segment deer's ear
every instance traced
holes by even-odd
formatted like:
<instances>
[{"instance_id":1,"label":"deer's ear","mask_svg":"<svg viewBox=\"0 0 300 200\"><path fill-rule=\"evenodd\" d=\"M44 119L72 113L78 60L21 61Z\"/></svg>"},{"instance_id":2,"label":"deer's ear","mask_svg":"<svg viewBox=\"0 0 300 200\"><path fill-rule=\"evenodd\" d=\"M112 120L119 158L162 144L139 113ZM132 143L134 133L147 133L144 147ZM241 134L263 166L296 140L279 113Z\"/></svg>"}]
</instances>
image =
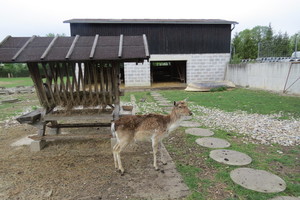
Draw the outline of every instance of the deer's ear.
<instances>
[{"instance_id":1,"label":"deer's ear","mask_svg":"<svg viewBox=\"0 0 300 200\"><path fill-rule=\"evenodd\" d=\"M175 100L174 102L174 106L177 106L177 102Z\"/></svg>"}]
</instances>

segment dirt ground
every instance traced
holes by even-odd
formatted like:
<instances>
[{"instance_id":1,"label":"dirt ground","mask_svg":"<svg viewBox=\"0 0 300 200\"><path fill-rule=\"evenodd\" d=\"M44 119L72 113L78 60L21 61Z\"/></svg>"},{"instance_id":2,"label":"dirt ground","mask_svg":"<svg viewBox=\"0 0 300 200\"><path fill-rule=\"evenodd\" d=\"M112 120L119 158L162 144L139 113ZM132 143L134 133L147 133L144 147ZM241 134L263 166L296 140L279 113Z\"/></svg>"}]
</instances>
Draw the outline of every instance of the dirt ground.
<instances>
[{"instance_id":1,"label":"dirt ground","mask_svg":"<svg viewBox=\"0 0 300 200\"><path fill-rule=\"evenodd\" d=\"M182 199L189 193L188 188L183 184L182 179L175 169L174 163L169 159L168 165L161 165L163 172L154 170L152 166L152 161L153 157L150 143L134 145L121 155L126 173L123 177L115 171L111 149L110 139L108 138L93 140L80 140L58 141L47 142L46 148L39 152L34 153L30 151L29 146L11 147L10 144L35 132L35 128L28 125L22 125L16 124L7 128L2 128L0 135L0 149L1 153L0 164L0 199L82 199L86 200L107 199ZM79 133L88 132L92 134L110 134L109 129L105 128L79 128L77 129L63 129L63 131L70 131L73 133Z\"/></svg>"}]
</instances>

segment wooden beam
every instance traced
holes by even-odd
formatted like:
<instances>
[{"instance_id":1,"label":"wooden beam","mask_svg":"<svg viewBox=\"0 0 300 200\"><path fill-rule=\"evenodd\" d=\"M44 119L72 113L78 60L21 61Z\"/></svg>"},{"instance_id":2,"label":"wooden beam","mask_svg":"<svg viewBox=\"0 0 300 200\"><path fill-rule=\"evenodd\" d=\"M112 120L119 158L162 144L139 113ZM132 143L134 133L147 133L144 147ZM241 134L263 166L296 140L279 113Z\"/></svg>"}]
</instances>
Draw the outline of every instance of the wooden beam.
<instances>
[{"instance_id":1,"label":"wooden beam","mask_svg":"<svg viewBox=\"0 0 300 200\"><path fill-rule=\"evenodd\" d=\"M53 46L55 42L58 38L58 35L54 37L54 38L50 43L42 55L40 59L43 60L47 55Z\"/></svg>"},{"instance_id":2,"label":"wooden beam","mask_svg":"<svg viewBox=\"0 0 300 200\"><path fill-rule=\"evenodd\" d=\"M119 46L118 57L121 58L122 56L123 40L123 34L120 35Z\"/></svg>"},{"instance_id":3,"label":"wooden beam","mask_svg":"<svg viewBox=\"0 0 300 200\"><path fill-rule=\"evenodd\" d=\"M63 123L65 124L46 125L50 128L72 128L89 127L110 127L111 125L111 123L75 123L77 124L71 123Z\"/></svg>"},{"instance_id":4,"label":"wooden beam","mask_svg":"<svg viewBox=\"0 0 300 200\"><path fill-rule=\"evenodd\" d=\"M6 42L11 36L9 35L7 36L1 41L0 46Z\"/></svg>"},{"instance_id":5,"label":"wooden beam","mask_svg":"<svg viewBox=\"0 0 300 200\"><path fill-rule=\"evenodd\" d=\"M73 51L78 40L80 36L78 35L76 35L73 41L67 54L65 58L65 59L69 59Z\"/></svg>"},{"instance_id":6,"label":"wooden beam","mask_svg":"<svg viewBox=\"0 0 300 200\"><path fill-rule=\"evenodd\" d=\"M93 44L90 54L89 58L92 59L93 59L94 55L98 40L99 36L100 35L96 34Z\"/></svg>"},{"instance_id":7,"label":"wooden beam","mask_svg":"<svg viewBox=\"0 0 300 200\"><path fill-rule=\"evenodd\" d=\"M20 48L22 49L19 49L19 50L14 56L12 59L12 61L15 61L16 59L21 53L28 45L29 43L33 41L33 40L36 36L35 35L33 36L27 40L25 44Z\"/></svg>"},{"instance_id":8,"label":"wooden beam","mask_svg":"<svg viewBox=\"0 0 300 200\"><path fill-rule=\"evenodd\" d=\"M143 36L143 40L145 51L145 53L146 57L150 57L148 44L146 35L144 33Z\"/></svg>"},{"instance_id":9,"label":"wooden beam","mask_svg":"<svg viewBox=\"0 0 300 200\"><path fill-rule=\"evenodd\" d=\"M110 134L102 134L84 135L73 135L75 134L70 135L66 134L68 135L54 135L36 136L30 136L28 137L34 140L71 140L69 139L75 140L92 139L108 139L112 137L112 135Z\"/></svg>"}]
</instances>

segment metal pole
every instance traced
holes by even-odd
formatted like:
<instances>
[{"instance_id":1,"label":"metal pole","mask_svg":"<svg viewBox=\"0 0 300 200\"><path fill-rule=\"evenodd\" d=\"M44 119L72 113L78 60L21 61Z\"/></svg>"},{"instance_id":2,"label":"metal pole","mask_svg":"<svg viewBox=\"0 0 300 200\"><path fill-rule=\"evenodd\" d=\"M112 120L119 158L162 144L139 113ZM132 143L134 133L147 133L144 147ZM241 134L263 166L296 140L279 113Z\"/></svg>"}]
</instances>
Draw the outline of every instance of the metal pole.
<instances>
[{"instance_id":1,"label":"metal pole","mask_svg":"<svg viewBox=\"0 0 300 200\"><path fill-rule=\"evenodd\" d=\"M297 55L297 48L298 38L298 34L296 34L295 37L295 58L299 57Z\"/></svg>"}]
</instances>

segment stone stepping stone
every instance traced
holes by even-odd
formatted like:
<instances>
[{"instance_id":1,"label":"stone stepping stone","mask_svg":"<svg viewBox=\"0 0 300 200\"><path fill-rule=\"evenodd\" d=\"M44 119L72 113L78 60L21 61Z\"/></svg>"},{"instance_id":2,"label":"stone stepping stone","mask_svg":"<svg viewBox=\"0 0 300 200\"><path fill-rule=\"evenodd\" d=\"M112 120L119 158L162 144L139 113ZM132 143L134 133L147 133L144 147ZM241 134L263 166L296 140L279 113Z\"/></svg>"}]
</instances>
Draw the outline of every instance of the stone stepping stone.
<instances>
[{"instance_id":1,"label":"stone stepping stone","mask_svg":"<svg viewBox=\"0 0 300 200\"><path fill-rule=\"evenodd\" d=\"M300 200L300 198L296 197L288 196L280 196L276 197L269 200Z\"/></svg>"},{"instance_id":2,"label":"stone stepping stone","mask_svg":"<svg viewBox=\"0 0 300 200\"><path fill-rule=\"evenodd\" d=\"M205 137L214 135L215 134L211 131L207 129L199 128L189 128L185 130L185 133L197 136L201 136Z\"/></svg>"},{"instance_id":3,"label":"stone stepping stone","mask_svg":"<svg viewBox=\"0 0 300 200\"><path fill-rule=\"evenodd\" d=\"M230 146L230 143L227 141L226 140L212 137L207 137L203 138L198 138L195 142L201 146L211 148L225 148Z\"/></svg>"},{"instance_id":4,"label":"stone stepping stone","mask_svg":"<svg viewBox=\"0 0 300 200\"><path fill-rule=\"evenodd\" d=\"M237 151L222 149L219 149L211 151L209 156L214 160L221 163L231 165L240 166L250 164L252 161L251 157L243 153Z\"/></svg>"},{"instance_id":5,"label":"stone stepping stone","mask_svg":"<svg viewBox=\"0 0 300 200\"><path fill-rule=\"evenodd\" d=\"M248 168L239 168L230 172L230 176L233 181L237 184L248 189L253 190L258 192L267 193L281 192L285 190L286 189L286 185L285 181L276 175L273 174L264 170L259 170Z\"/></svg>"},{"instance_id":6,"label":"stone stepping stone","mask_svg":"<svg viewBox=\"0 0 300 200\"><path fill-rule=\"evenodd\" d=\"M201 126L201 124L197 122L193 121L182 121L180 124L181 127L197 127Z\"/></svg>"}]
</instances>

